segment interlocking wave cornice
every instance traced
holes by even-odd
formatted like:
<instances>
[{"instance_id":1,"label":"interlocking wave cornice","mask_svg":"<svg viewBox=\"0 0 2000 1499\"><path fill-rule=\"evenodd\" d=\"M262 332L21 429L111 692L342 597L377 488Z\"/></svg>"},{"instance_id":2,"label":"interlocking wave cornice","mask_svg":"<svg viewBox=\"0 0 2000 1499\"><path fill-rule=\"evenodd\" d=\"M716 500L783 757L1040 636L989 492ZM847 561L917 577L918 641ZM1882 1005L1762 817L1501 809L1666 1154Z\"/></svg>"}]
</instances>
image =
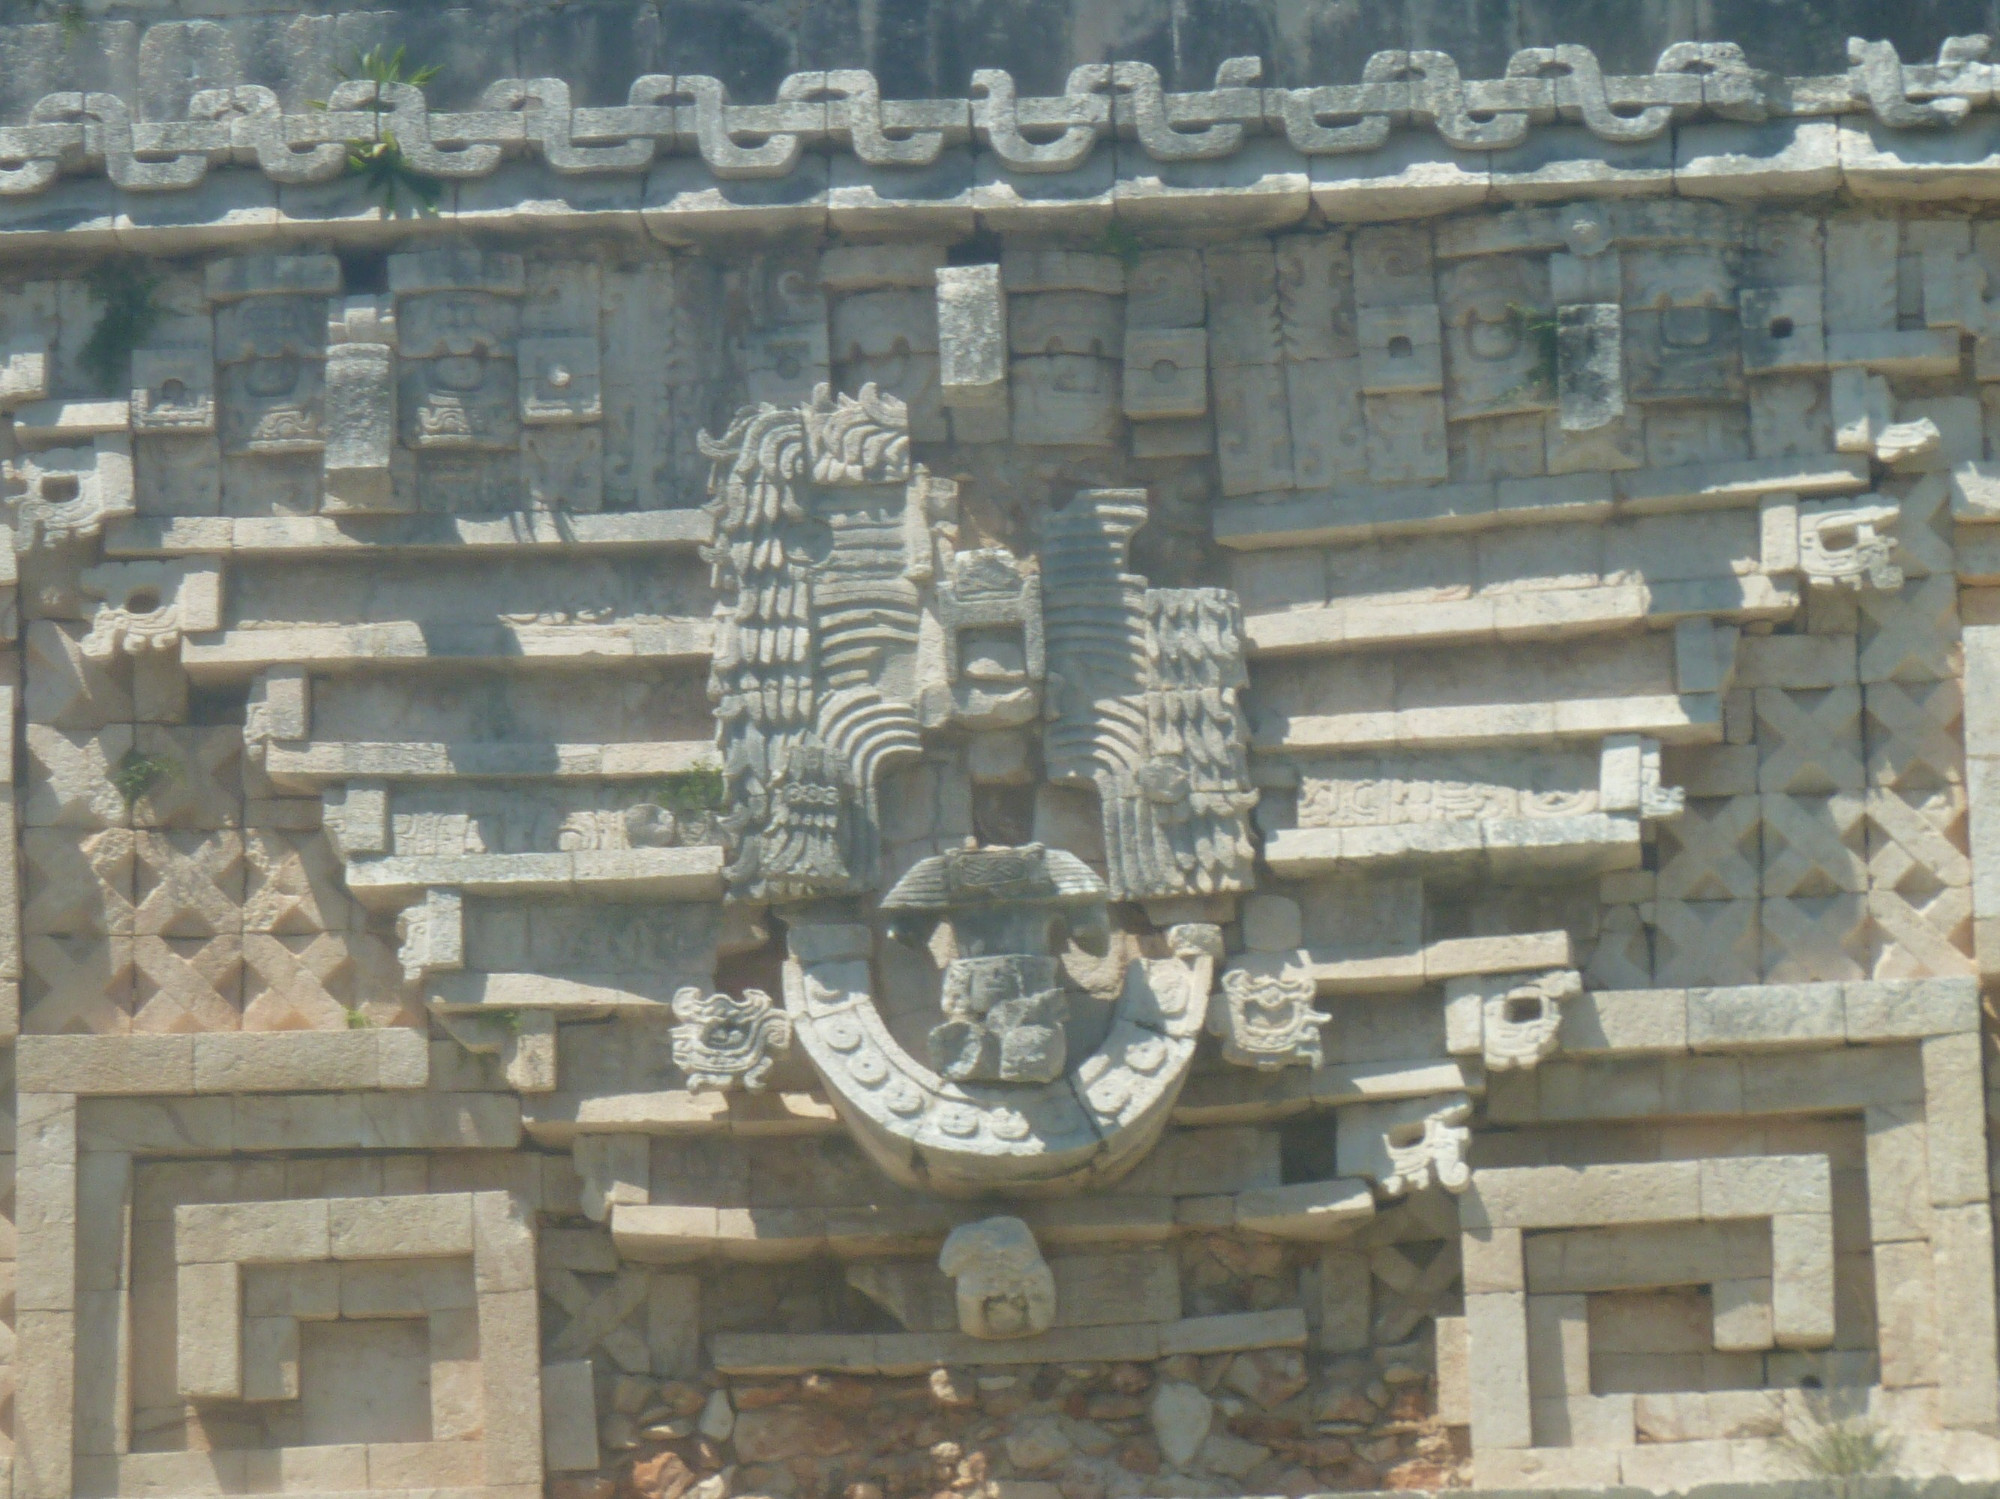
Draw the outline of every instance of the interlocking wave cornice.
<instances>
[{"instance_id":1,"label":"interlocking wave cornice","mask_svg":"<svg viewBox=\"0 0 2000 1499\"><path fill-rule=\"evenodd\" d=\"M1303 155L1355 154L1382 146L1397 128L1429 128L1456 150L1501 150L1523 143L1535 125L1577 122L1607 142L1651 141L1685 118L1742 120L1865 113L1892 129L1950 128L1995 99L2000 67L1986 61L1989 37L1948 38L1934 64L1905 64L1891 42L1851 39L1846 74L1787 79L1753 69L1734 43L1679 42L1665 49L1650 75L1605 75L1591 49L1572 44L1519 50L1498 79L1465 80L1449 53L1423 50L1376 52L1357 83L1294 88L1260 87L1264 65L1254 56L1224 60L1211 90L1168 92L1149 63L1094 63L1072 69L1062 96L1020 98L1007 71L976 70L970 99L885 100L872 73L857 69L792 73L769 104L732 104L721 81L705 75L645 75L632 82L624 106L577 108L560 78L502 79L486 88L476 111L439 111L411 84L347 81L333 88L325 108L287 114L273 89L252 83L195 92L185 120L141 121L116 93L68 91L43 95L20 124L0 126L0 195L36 194L63 176L102 170L118 187L139 192L193 188L215 164L252 163L283 185L331 181L346 170L349 142L392 134L411 168L438 178L483 177L511 156L536 155L562 173L636 173L661 156L698 156L719 179L784 178L807 152L845 150L872 168L927 167L949 148L974 140L1011 172L1062 172L1078 167L1107 136L1135 142L1154 161L1224 159L1258 133L1281 137Z\"/></svg>"}]
</instances>

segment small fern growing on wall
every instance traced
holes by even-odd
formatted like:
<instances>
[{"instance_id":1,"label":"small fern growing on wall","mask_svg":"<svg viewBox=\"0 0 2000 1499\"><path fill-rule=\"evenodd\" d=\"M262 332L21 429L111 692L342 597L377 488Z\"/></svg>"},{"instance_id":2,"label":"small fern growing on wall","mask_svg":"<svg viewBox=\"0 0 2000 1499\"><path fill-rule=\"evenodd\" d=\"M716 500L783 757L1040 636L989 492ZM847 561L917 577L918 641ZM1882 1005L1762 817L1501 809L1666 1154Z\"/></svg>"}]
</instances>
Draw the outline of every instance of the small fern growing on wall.
<instances>
[{"instance_id":1,"label":"small fern growing on wall","mask_svg":"<svg viewBox=\"0 0 2000 1499\"><path fill-rule=\"evenodd\" d=\"M111 782L128 804L138 801L156 788L177 779L181 767L171 757L147 755L135 747L126 752L111 775Z\"/></svg>"},{"instance_id":2,"label":"small fern growing on wall","mask_svg":"<svg viewBox=\"0 0 2000 1499\"><path fill-rule=\"evenodd\" d=\"M721 766L710 763L705 763L666 776L654 786L650 799L659 806L678 813L691 813L720 810L726 802L726 786Z\"/></svg>"},{"instance_id":3,"label":"small fern growing on wall","mask_svg":"<svg viewBox=\"0 0 2000 1499\"><path fill-rule=\"evenodd\" d=\"M104 391L113 391L125 382L131 353L148 337L164 315L153 299L160 279L141 270L135 262L111 261L95 267L86 275L86 285L104 309L78 357L83 367Z\"/></svg>"}]
</instances>

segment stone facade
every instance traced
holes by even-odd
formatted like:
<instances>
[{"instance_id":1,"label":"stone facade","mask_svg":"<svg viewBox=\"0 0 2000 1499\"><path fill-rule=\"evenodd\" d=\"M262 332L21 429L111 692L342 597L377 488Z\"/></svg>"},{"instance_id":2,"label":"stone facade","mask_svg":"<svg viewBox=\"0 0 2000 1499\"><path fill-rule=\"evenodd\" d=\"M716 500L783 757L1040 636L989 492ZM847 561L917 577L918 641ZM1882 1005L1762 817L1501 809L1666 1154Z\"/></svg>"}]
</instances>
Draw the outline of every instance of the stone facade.
<instances>
[{"instance_id":1,"label":"stone facade","mask_svg":"<svg viewBox=\"0 0 2000 1499\"><path fill-rule=\"evenodd\" d=\"M1055 91L977 67L965 97L897 97L859 66L795 71L750 103L710 70L575 81L489 66L472 98L433 99L381 16L96 21L71 14L0 33L20 57L0 134L0 706L6 718L0 972L7 1134L0 1422L14 1499L376 1494L617 1499L1200 1499L1382 1488L1682 1488L1865 1472L2000 1481L1988 1006L2000 965L2000 76L1985 36L1951 36L1928 63L1857 38L1845 72L1775 72L1728 40L1671 39L1648 70L1616 72L1574 41L1522 47L1484 78L1435 47L1383 49L1335 85L1236 56L1184 91L1146 61L1078 61Z\"/></svg>"}]
</instances>

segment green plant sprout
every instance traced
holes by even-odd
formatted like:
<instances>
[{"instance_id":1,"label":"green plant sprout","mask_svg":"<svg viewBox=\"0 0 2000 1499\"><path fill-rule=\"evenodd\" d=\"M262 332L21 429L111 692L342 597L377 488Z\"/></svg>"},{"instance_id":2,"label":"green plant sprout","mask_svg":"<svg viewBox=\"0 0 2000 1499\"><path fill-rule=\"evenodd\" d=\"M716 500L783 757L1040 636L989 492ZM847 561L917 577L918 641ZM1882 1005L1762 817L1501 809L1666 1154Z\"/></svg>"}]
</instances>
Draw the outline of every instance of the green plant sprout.
<instances>
[{"instance_id":1,"label":"green plant sprout","mask_svg":"<svg viewBox=\"0 0 2000 1499\"><path fill-rule=\"evenodd\" d=\"M345 175L361 179L381 210L387 217L399 217L406 203L417 215L433 215L443 191L443 183L413 167L392 130L379 126L375 137L348 139ZM392 84L421 88L439 75L442 66L433 64L411 67L406 60L406 49L400 45L391 52L378 45L358 54L351 68L335 70L344 81L364 81L376 85L376 95L359 108L380 115L393 109L380 98L381 89ZM327 109L326 100L312 100L313 108Z\"/></svg>"},{"instance_id":2,"label":"green plant sprout","mask_svg":"<svg viewBox=\"0 0 2000 1499\"><path fill-rule=\"evenodd\" d=\"M1120 220L1114 219L1104 231L1095 247L1099 253L1114 256L1129 267L1138 261L1143 248L1138 238L1130 228Z\"/></svg>"},{"instance_id":3,"label":"green plant sprout","mask_svg":"<svg viewBox=\"0 0 2000 1499\"><path fill-rule=\"evenodd\" d=\"M1508 318L1518 336L1533 349L1533 366L1530 379L1536 383L1553 384L1558 366L1558 322L1554 312L1509 302Z\"/></svg>"},{"instance_id":4,"label":"green plant sprout","mask_svg":"<svg viewBox=\"0 0 2000 1499\"><path fill-rule=\"evenodd\" d=\"M713 764L703 764L669 775L655 785L648 798L659 806L678 813L714 811L725 806L726 786L721 766Z\"/></svg>"},{"instance_id":5,"label":"green plant sprout","mask_svg":"<svg viewBox=\"0 0 2000 1499\"><path fill-rule=\"evenodd\" d=\"M56 15L63 39L63 50L67 53L88 35L88 21L82 5L73 1L56 7Z\"/></svg>"},{"instance_id":6,"label":"green plant sprout","mask_svg":"<svg viewBox=\"0 0 2000 1499\"><path fill-rule=\"evenodd\" d=\"M110 779L128 805L139 800L155 788L178 778L180 767L171 757L146 755L134 746L121 758Z\"/></svg>"},{"instance_id":7,"label":"green plant sprout","mask_svg":"<svg viewBox=\"0 0 2000 1499\"><path fill-rule=\"evenodd\" d=\"M1811 1478L1844 1478L1893 1473L1901 1445L1897 1437L1872 1420L1861 1416L1838 1418L1832 1414L1822 1393L1807 1391L1806 1410L1800 1419L1788 1422L1775 1434L1780 1451L1799 1472Z\"/></svg>"},{"instance_id":8,"label":"green plant sprout","mask_svg":"<svg viewBox=\"0 0 2000 1499\"><path fill-rule=\"evenodd\" d=\"M406 63L406 48L400 45L391 53L378 45L358 55L351 70L335 69L343 81L366 81L378 85L403 84L420 88L434 80L443 71L440 64L429 64L410 69ZM372 106L378 110L386 108L378 102Z\"/></svg>"},{"instance_id":9,"label":"green plant sprout","mask_svg":"<svg viewBox=\"0 0 2000 1499\"><path fill-rule=\"evenodd\" d=\"M103 313L80 352L79 361L106 391L115 390L125 378L131 354L159 323L163 315L153 299L160 278L142 272L133 261L111 261L92 268L85 278L90 292L104 307Z\"/></svg>"},{"instance_id":10,"label":"green plant sprout","mask_svg":"<svg viewBox=\"0 0 2000 1499\"><path fill-rule=\"evenodd\" d=\"M347 1029L358 1030L372 1028L372 1022L364 1011L357 1007L348 1009L346 1013L345 1024Z\"/></svg>"},{"instance_id":11,"label":"green plant sprout","mask_svg":"<svg viewBox=\"0 0 2000 1499\"><path fill-rule=\"evenodd\" d=\"M384 214L392 218L400 215L406 193L413 211L420 215L434 215L444 186L441 182L420 172L409 163L393 133L385 128L377 141L348 141L346 175L363 179Z\"/></svg>"}]
</instances>

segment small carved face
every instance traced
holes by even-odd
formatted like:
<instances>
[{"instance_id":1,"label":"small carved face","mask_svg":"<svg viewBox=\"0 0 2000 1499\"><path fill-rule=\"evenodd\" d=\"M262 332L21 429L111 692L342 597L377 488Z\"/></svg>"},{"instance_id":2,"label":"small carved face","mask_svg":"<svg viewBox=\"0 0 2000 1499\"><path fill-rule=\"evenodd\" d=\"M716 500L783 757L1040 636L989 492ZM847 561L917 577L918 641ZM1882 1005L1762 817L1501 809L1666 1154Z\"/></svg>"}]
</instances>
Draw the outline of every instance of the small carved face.
<instances>
[{"instance_id":1,"label":"small carved face","mask_svg":"<svg viewBox=\"0 0 2000 1499\"><path fill-rule=\"evenodd\" d=\"M987 1294L981 1301L982 1317L991 1335L1006 1336L1020 1335L1030 1330L1030 1312L1026 1295L1020 1291L1007 1291Z\"/></svg>"}]
</instances>

